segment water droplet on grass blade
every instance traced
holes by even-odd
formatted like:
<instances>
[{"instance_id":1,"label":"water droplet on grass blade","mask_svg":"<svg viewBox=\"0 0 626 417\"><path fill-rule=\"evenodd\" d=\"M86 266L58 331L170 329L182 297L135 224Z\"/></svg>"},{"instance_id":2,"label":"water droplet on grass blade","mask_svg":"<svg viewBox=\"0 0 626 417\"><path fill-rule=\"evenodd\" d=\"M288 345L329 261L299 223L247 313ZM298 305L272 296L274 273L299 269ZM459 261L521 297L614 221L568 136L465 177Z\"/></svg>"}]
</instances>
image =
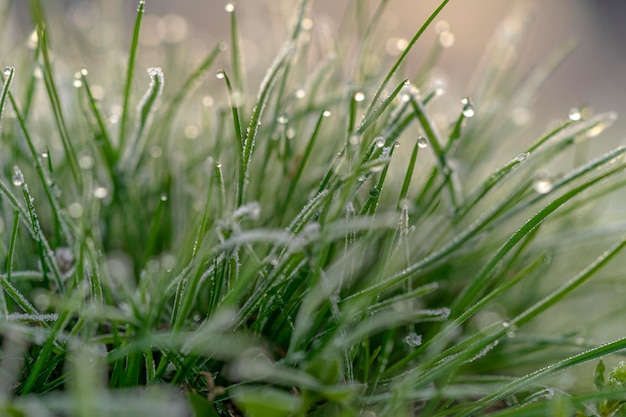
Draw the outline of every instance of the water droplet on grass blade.
<instances>
[{"instance_id":1,"label":"water droplet on grass blade","mask_svg":"<svg viewBox=\"0 0 626 417\"><path fill-rule=\"evenodd\" d=\"M79 157L79 165L83 170L87 170L91 169L94 165L94 159L89 155L83 155Z\"/></svg>"},{"instance_id":2,"label":"water droplet on grass blade","mask_svg":"<svg viewBox=\"0 0 626 417\"><path fill-rule=\"evenodd\" d=\"M365 95L363 92L359 91L355 92L353 97L354 101L359 102L361 102L365 100Z\"/></svg>"},{"instance_id":3,"label":"water droplet on grass blade","mask_svg":"<svg viewBox=\"0 0 626 417\"><path fill-rule=\"evenodd\" d=\"M37 30L33 30L30 35L27 42L27 47L34 50L37 49L39 40Z\"/></svg>"},{"instance_id":4,"label":"water droplet on grass blade","mask_svg":"<svg viewBox=\"0 0 626 417\"><path fill-rule=\"evenodd\" d=\"M418 147L422 149L427 148L428 144L428 142L426 138L422 136L420 136L417 141Z\"/></svg>"},{"instance_id":5,"label":"water droplet on grass blade","mask_svg":"<svg viewBox=\"0 0 626 417\"><path fill-rule=\"evenodd\" d=\"M549 177L544 172L534 179L532 186L535 191L540 194L546 194L550 192L553 188L553 184Z\"/></svg>"},{"instance_id":6,"label":"water droplet on grass blade","mask_svg":"<svg viewBox=\"0 0 626 417\"><path fill-rule=\"evenodd\" d=\"M383 136L379 136L374 139L374 146L377 148L381 148L384 146L385 142L385 138Z\"/></svg>"},{"instance_id":7,"label":"water droplet on grass blade","mask_svg":"<svg viewBox=\"0 0 626 417\"><path fill-rule=\"evenodd\" d=\"M277 123L281 124L282 125L286 125L289 121L289 120L286 114L282 113L277 118Z\"/></svg>"},{"instance_id":8,"label":"water droplet on grass blade","mask_svg":"<svg viewBox=\"0 0 626 417\"><path fill-rule=\"evenodd\" d=\"M295 91L294 96L298 99L303 99L306 95L306 91L302 88L300 88Z\"/></svg>"},{"instance_id":9,"label":"water droplet on grass blade","mask_svg":"<svg viewBox=\"0 0 626 417\"><path fill-rule=\"evenodd\" d=\"M86 76L88 75L88 71L85 67L81 68L80 73L82 76Z\"/></svg>"},{"instance_id":10,"label":"water droplet on grass blade","mask_svg":"<svg viewBox=\"0 0 626 417\"><path fill-rule=\"evenodd\" d=\"M18 166L14 166L14 174L12 178L12 183L16 186L22 186L24 183L24 178L22 173Z\"/></svg>"},{"instance_id":11,"label":"water droplet on grass blade","mask_svg":"<svg viewBox=\"0 0 626 417\"><path fill-rule=\"evenodd\" d=\"M216 74L216 78L219 79L224 79L225 75L225 74L224 70L218 70Z\"/></svg>"},{"instance_id":12,"label":"water droplet on grass blade","mask_svg":"<svg viewBox=\"0 0 626 417\"><path fill-rule=\"evenodd\" d=\"M160 201L165 202L168 200L168 195L164 193L162 193L160 197Z\"/></svg>"},{"instance_id":13,"label":"water droplet on grass blade","mask_svg":"<svg viewBox=\"0 0 626 417\"><path fill-rule=\"evenodd\" d=\"M72 202L68 207L68 212L69 216L75 219L77 219L81 217L83 213L83 208L81 204L77 202Z\"/></svg>"},{"instance_id":14,"label":"water droplet on grass blade","mask_svg":"<svg viewBox=\"0 0 626 417\"><path fill-rule=\"evenodd\" d=\"M11 75L11 74L14 70L14 68L10 67L6 67L3 69L3 73L5 77L7 77Z\"/></svg>"},{"instance_id":15,"label":"water droplet on grass blade","mask_svg":"<svg viewBox=\"0 0 626 417\"><path fill-rule=\"evenodd\" d=\"M526 152L524 153L520 153L515 159L516 161L521 162L527 159L530 155L530 153Z\"/></svg>"},{"instance_id":16,"label":"water droplet on grass blade","mask_svg":"<svg viewBox=\"0 0 626 417\"><path fill-rule=\"evenodd\" d=\"M582 116L581 110L577 108L572 108L569 113L568 116L568 118L572 121L577 121L581 120Z\"/></svg>"},{"instance_id":17,"label":"water droplet on grass blade","mask_svg":"<svg viewBox=\"0 0 626 417\"><path fill-rule=\"evenodd\" d=\"M232 2L230 2L226 4L225 9L226 12L231 13L235 11L235 4Z\"/></svg>"},{"instance_id":18,"label":"water droplet on grass blade","mask_svg":"<svg viewBox=\"0 0 626 417\"><path fill-rule=\"evenodd\" d=\"M107 197L109 193L109 189L103 186L97 186L94 190L93 194L96 199L103 199Z\"/></svg>"},{"instance_id":19,"label":"water droplet on grass blade","mask_svg":"<svg viewBox=\"0 0 626 417\"><path fill-rule=\"evenodd\" d=\"M324 110L322 114L322 116L326 118L330 117L332 113L328 110Z\"/></svg>"},{"instance_id":20,"label":"water droplet on grass blade","mask_svg":"<svg viewBox=\"0 0 626 417\"><path fill-rule=\"evenodd\" d=\"M359 145L361 141L361 136L357 134L351 134L348 140L351 145Z\"/></svg>"},{"instance_id":21,"label":"water droplet on grass blade","mask_svg":"<svg viewBox=\"0 0 626 417\"><path fill-rule=\"evenodd\" d=\"M475 110L473 104L469 98L470 97L466 97L461 100L462 105L463 103L463 108L462 112L463 116L467 118L471 118L475 116Z\"/></svg>"},{"instance_id":22,"label":"water droplet on grass blade","mask_svg":"<svg viewBox=\"0 0 626 417\"><path fill-rule=\"evenodd\" d=\"M416 347L421 345L422 343L422 336L415 333L410 333L404 337L404 343L412 347Z\"/></svg>"}]
</instances>

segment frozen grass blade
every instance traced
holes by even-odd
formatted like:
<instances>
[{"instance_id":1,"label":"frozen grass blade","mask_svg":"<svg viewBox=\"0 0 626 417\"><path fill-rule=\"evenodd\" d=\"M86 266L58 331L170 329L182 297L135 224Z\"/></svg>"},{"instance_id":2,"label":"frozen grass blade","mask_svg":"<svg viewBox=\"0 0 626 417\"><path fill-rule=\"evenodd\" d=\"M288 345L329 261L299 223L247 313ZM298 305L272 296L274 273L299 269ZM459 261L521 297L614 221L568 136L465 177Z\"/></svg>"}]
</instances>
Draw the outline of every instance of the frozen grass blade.
<instances>
[{"instance_id":1,"label":"frozen grass blade","mask_svg":"<svg viewBox=\"0 0 626 417\"><path fill-rule=\"evenodd\" d=\"M257 100L253 110L249 125L245 134L243 146L243 168L244 175L243 182L239 191L237 200L240 205L244 202L246 183L249 179L249 171L257 134L259 130L259 123L274 87L281 73L295 52L293 45L288 45L282 49L266 75L261 85Z\"/></svg>"},{"instance_id":2,"label":"frozen grass blade","mask_svg":"<svg viewBox=\"0 0 626 417\"><path fill-rule=\"evenodd\" d=\"M15 252L15 248L19 226L19 222L20 210L14 210L13 223L11 230L11 234L6 263L6 280L11 283L11 276L13 269L13 264Z\"/></svg>"},{"instance_id":3,"label":"frozen grass blade","mask_svg":"<svg viewBox=\"0 0 626 417\"><path fill-rule=\"evenodd\" d=\"M130 46L128 59L127 63L125 83L124 84L123 101L118 140L118 159L123 154L125 147L128 119L130 111L130 101L136 56L139 41L139 37L142 19L145 11L145 0L140 0L138 5L136 18L133 31L133 35Z\"/></svg>"},{"instance_id":4,"label":"frozen grass blade","mask_svg":"<svg viewBox=\"0 0 626 417\"><path fill-rule=\"evenodd\" d=\"M15 73L15 68L11 67L6 67L3 71L3 80L4 78L2 90L0 94L0 127L4 113L6 99Z\"/></svg>"},{"instance_id":5,"label":"frozen grass blade","mask_svg":"<svg viewBox=\"0 0 626 417\"><path fill-rule=\"evenodd\" d=\"M183 416L186 401L197 415L343 415L410 415L439 416L495 413L494 407L507 403L511 414L563 412L573 405L586 412L613 393L601 392L594 397L568 390L568 401L546 398L553 388L538 379L625 347L622 339L605 349L568 333L546 337L528 323L554 307L568 307L564 298L595 276L601 293L602 268L624 251L625 237L584 269L566 269L570 280L546 295L537 281L563 271L579 253L576 244L551 247L581 226L584 252L603 252L603 241L623 225L591 227L591 208L604 194L624 187L624 146L585 163L578 152L574 171L551 178L551 189L543 195L532 187L535 170L553 163L605 129L616 115L576 112L507 163L487 160L497 154L481 151L522 131L511 112L520 108L532 113L531 103L546 77L570 50L561 48L526 78L512 77L499 59L506 50L520 52L522 20L496 46L475 91L481 110L472 121L473 104L466 98L443 130L435 115L441 90L423 85L432 78L440 43L418 68L409 67L408 53L448 2L444 0L417 31L397 57L379 56L390 45L382 23L387 0L372 5L352 0L346 20L362 39L334 37L310 10L311 1L298 1L286 40L258 88L256 99L247 92L240 34L248 33L232 2L225 7L230 14L230 73L216 72L225 94L214 94L215 82L203 84L202 101L192 94L226 46L218 43L189 74L182 74L195 53L168 40L145 50L180 83L162 96L163 81L156 70L150 76L151 85L133 116L134 67L145 57L138 50L145 3L140 1L124 75L116 81L109 66L98 63L115 51L82 42L78 25L66 25L59 39L80 50L92 68L103 69L102 96L84 69L76 74L69 94L53 81L48 37L64 14L46 20L39 0L30 0L38 29L25 58L42 77L49 101L36 100L36 76L17 84L9 67L0 96L0 112L8 99L15 111L2 114L6 166L34 166L24 174L38 176L27 189L22 175L0 183L7 242L0 246L6 271L0 274L0 336L4 342L16 335L30 344L7 380L19 384L8 388L0 410L31 417L51 414ZM63 50L54 56L54 68L78 68ZM147 384L186 392L171 401L167 390L135 389ZM71 156L79 161L80 184L69 172ZM59 130L60 141L47 142L47 128ZM24 91L23 113L10 90ZM121 118L117 139L110 134L118 114ZM158 19L160 30L168 28L170 16ZM390 58L390 70L371 64ZM417 72L415 88L402 80ZM95 30L116 11L110 6ZM563 361L583 346L590 351ZM57 151L70 138L73 150ZM467 196L459 191L477 179ZM434 157L419 152L430 145ZM486 175L483 166L500 167Z\"/></svg>"},{"instance_id":6,"label":"frozen grass blade","mask_svg":"<svg viewBox=\"0 0 626 417\"><path fill-rule=\"evenodd\" d=\"M160 68L149 68L147 72L150 78L150 84L138 107L138 123L133 140L127 152L125 163L126 167L131 173L136 171L141 155L146 145L147 139L144 132L151 121L156 108L156 104L162 93L164 84L164 76Z\"/></svg>"}]
</instances>

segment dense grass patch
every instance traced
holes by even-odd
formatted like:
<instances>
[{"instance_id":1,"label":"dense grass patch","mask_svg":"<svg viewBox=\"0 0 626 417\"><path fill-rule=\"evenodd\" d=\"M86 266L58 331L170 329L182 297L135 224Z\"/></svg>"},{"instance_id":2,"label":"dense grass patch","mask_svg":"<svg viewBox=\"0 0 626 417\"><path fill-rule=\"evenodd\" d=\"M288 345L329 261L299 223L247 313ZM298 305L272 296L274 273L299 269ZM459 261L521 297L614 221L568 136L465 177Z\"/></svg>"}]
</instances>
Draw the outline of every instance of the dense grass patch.
<instances>
[{"instance_id":1,"label":"dense grass patch","mask_svg":"<svg viewBox=\"0 0 626 417\"><path fill-rule=\"evenodd\" d=\"M66 62L53 36L65 37L62 17L50 18L39 0L31 0L30 9L36 28L14 64L3 71L0 202L3 222L0 306L0 408L5 416L143 416L331 416L610 415L621 410L623 365L605 373L601 358L626 349L626 338L599 345L565 329L549 338L528 325L549 316L573 291L595 277L626 246L626 237L599 229L604 239L584 249L592 260L577 266L577 248L556 244L574 230L593 231L588 207L624 185L624 146L589 161L579 161L580 149L614 120L616 114L574 108L535 142L513 152L507 140L524 131L535 95L570 49L562 47L527 75L501 62L522 47L523 24L516 20L494 39L471 97L455 97L452 107L432 71L451 34L444 23L437 26L438 40L419 68L407 67L406 58L448 1L443 1L408 41L398 40L395 57L377 61L387 46L374 35L388 1L382 0L369 13L358 0L350 22L362 33L356 51L339 41L330 46L318 40L308 0L297 3L289 33L258 87L247 82L235 5L226 5L225 16L231 20L230 41L216 44L194 69L166 61L146 70L136 66L145 4L140 2L122 71L97 71L100 62ZM570 391L549 377L589 361L599 363L586 388ZM548 174L544 168L558 160L574 160L576 167L561 174ZM568 275L545 290L546 277Z\"/></svg>"}]
</instances>

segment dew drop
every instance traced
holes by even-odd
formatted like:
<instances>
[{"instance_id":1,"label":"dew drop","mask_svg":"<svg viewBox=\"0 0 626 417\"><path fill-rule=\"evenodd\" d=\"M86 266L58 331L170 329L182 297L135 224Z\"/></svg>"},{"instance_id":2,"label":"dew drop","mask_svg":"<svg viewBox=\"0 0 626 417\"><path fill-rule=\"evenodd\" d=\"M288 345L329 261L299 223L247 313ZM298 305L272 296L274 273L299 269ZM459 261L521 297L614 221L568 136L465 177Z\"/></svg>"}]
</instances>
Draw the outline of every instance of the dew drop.
<instances>
[{"instance_id":1,"label":"dew drop","mask_svg":"<svg viewBox=\"0 0 626 417\"><path fill-rule=\"evenodd\" d=\"M379 196L380 192L380 191L377 187L373 187L369 192L370 197L375 198Z\"/></svg>"},{"instance_id":2,"label":"dew drop","mask_svg":"<svg viewBox=\"0 0 626 417\"><path fill-rule=\"evenodd\" d=\"M79 79L75 79L73 82L73 86L76 88L81 88L83 85L82 81Z\"/></svg>"},{"instance_id":3,"label":"dew drop","mask_svg":"<svg viewBox=\"0 0 626 417\"><path fill-rule=\"evenodd\" d=\"M88 70L85 68L81 68L80 73L83 76L87 76L88 74Z\"/></svg>"},{"instance_id":4,"label":"dew drop","mask_svg":"<svg viewBox=\"0 0 626 417\"><path fill-rule=\"evenodd\" d=\"M14 174L12 179L12 183L16 186L22 186L24 183L24 178L22 173L18 166L14 166Z\"/></svg>"},{"instance_id":5,"label":"dew drop","mask_svg":"<svg viewBox=\"0 0 626 417\"><path fill-rule=\"evenodd\" d=\"M354 101L359 102L360 102L364 101L365 97L365 95L363 92L359 91L358 91L356 92L355 92L353 97Z\"/></svg>"},{"instance_id":6,"label":"dew drop","mask_svg":"<svg viewBox=\"0 0 626 417\"><path fill-rule=\"evenodd\" d=\"M30 49L37 49L39 40L37 30L33 30L30 35L27 42L27 47Z\"/></svg>"},{"instance_id":7,"label":"dew drop","mask_svg":"<svg viewBox=\"0 0 626 417\"><path fill-rule=\"evenodd\" d=\"M167 194L163 193L160 197L160 201L165 202L169 199L168 198Z\"/></svg>"},{"instance_id":8,"label":"dew drop","mask_svg":"<svg viewBox=\"0 0 626 417\"><path fill-rule=\"evenodd\" d=\"M444 94L445 90L446 84L444 80L439 78L440 79L435 79L432 84L432 85L435 95L440 96Z\"/></svg>"},{"instance_id":9,"label":"dew drop","mask_svg":"<svg viewBox=\"0 0 626 417\"><path fill-rule=\"evenodd\" d=\"M42 152L41 154L41 158L46 159L50 156L49 155L48 152Z\"/></svg>"},{"instance_id":10,"label":"dew drop","mask_svg":"<svg viewBox=\"0 0 626 417\"><path fill-rule=\"evenodd\" d=\"M91 169L94 165L94 161L92 157L89 155L83 155L79 157L79 165L83 170L87 170Z\"/></svg>"},{"instance_id":11,"label":"dew drop","mask_svg":"<svg viewBox=\"0 0 626 417\"><path fill-rule=\"evenodd\" d=\"M287 138L288 139L292 139L296 136L296 132L294 128L288 128L285 133L285 135Z\"/></svg>"},{"instance_id":12,"label":"dew drop","mask_svg":"<svg viewBox=\"0 0 626 417\"><path fill-rule=\"evenodd\" d=\"M108 196L109 192L108 188L107 188L103 186L97 186L94 190L93 194L96 199L100 199L100 200L105 198Z\"/></svg>"},{"instance_id":13,"label":"dew drop","mask_svg":"<svg viewBox=\"0 0 626 417\"><path fill-rule=\"evenodd\" d=\"M516 161L521 162L527 159L530 155L530 153L526 152L522 153L520 153L515 159Z\"/></svg>"},{"instance_id":14,"label":"dew drop","mask_svg":"<svg viewBox=\"0 0 626 417\"><path fill-rule=\"evenodd\" d=\"M463 116L467 118L471 118L475 116L475 111L474 107L472 103L468 97L466 97L461 100L462 105L463 103L463 108L462 112Z\"/></svg>"},{"instance_id":15,"label":"dew drop","mask_svg":"<svg viewBox=\"0 0 626 417\"><path fill-rule=\"evenodd\" d=\"M393 148L397 148L401 145L400 144L397 140L396 142L394 142L393 146L395 147Z\"/></svg>"},{"instance_id":16,"label":"dew drop","mask_svg":"<svg viewBox=\"0 0 626 417\"><path fill-rule=\"evenodd\" d=\"M280 125L285 125L287 124L289 120L286 114L282 113L284 114L280 114L277 118L277 123L282 124Z\"/></svg>"},{"instance_id":17,"label":"dew drop","mask_svg":"<svg viewBox=\"0 0 626 417\"><path fill-rule=\"evenodd\" d=\"M455 41L455 36L452 32L448 31L443 31L445 32L440 33L438 38L440 45L444 48L448 48L454 45Z\"/></svg>"},{"instance_id":18,"label":"dew drop","mask_svg":"<svg viewBox=\"0 0 626 417\"><path fill-rule=\"evenodd\" d=\"M12 73L14 69L11 67L5 67L3 71L4 76L8 77Z\"/></svg>"},{"instance_id":19,"label":"dew drop","mask_svg":"<svg viewBox=\"0 0 626 417\"><path fill-rule=\"evenodd\" d=\"M351 134L348 140L351 145L359 145L361 141L361 139L360 135L356 134Z\"/></svg>"},{"instance_id":20,"label":"dew drop","mask_svg":"<svg viewBox=\"0 0 626 417\"><path fill-rule=\"evenodd\" d=\"M374 139L374 144L376 148L381 148L384 146L385 142L385 138L383 136L379 136Z\"/></svg>"},{"instance_id":21,"label":"dew drop","mask_svg":"<svg viewBox=\"0 0 626 417\"><path fill-rule=\"evenodd\" d=\"M216 78L219 79L224 79L225 75L225 74L224 70L218 70L216 74Z\"/></svg>"},{"instance_id":22,"label":"dew drop","mask_svg":"<svg viewBox=\"0 0 626 417\"><path fill-rule=\"evenodd\" d=\"M582 116L581 110L577 108L572 108L569 113L568 118L572 121L577 121L581 120Z\"/></svg>"},{"instance_id":23,"label":"dew drop","mask_svg":"<svg viewBox=\"0 0 626 417\"><path fill-rule=\"evenodd\" d=\"M306 91L302 88L300 88L295 91L294 96L298 99L303 99L306 95Z\"/></svg>"},{"instance_id":24,"label":"dew drop","mask_svg":"<svg viewBox=\"0 0 626 417\"><path fill-rule=\"evenodd\" d=\"M33 71L33 77L35 77L37 79L42 79L43 77L43 73L40 67L35 67L35 68Z\"/></svg>"},{"instance_id":25,"label":"dew drop","mask_svg":"<svg viewBox=\"0 0 626 417\"><path fill-rule=\"evenodd\" d=\"M418 147L422 149L426 148L428 146L428 142L426 138L422 136L420 136L417 141Z\"/></svg>"},{"instance_id":26,"label":"dew drop","mask_svg":"<svg viewBox=\"0 0 626 417\"><path fill-rule=\"evenodd\" d=\"M330 117L332 113L331 112L330 110L324 110L322 114L322 116L326 118Z\"/></svg>"},{"instance_id":27,"label":"dew drop","mask_svg":"<svg viewBox=\"0 0 626 417\"><path fill-rule=\"evenodd\" d=\"M232 2L230 2L226 4L225 9L226 12L231 13L235 11L235 4Z\"/></svg>"},{"instance_id":28,"label":"dew drop","mask_svg":"<svg viewBox=\"0 0 626 417\"><path fill-rule=\"evenodd\" d=\"M81 217L83 213L83 208L81 204L77 202L72 202L68 207L68 212L69 216L75 219L77 219Z\"/></svg>"},{"instance_id":29,"label":"dew drop","mask_svg":"<svg viewBox=\"0 0 626 417\"><path fill-rule=\"evenodd\" d=\"M404 343L412 347L416 347L421 345L422 343L422 336L415 333L410 333L404 337Z\"/></svg>"},{"instance_id":30,"label":"dew drop","mask_svg":"<svg viewBox=\"0 0 626 417\"><path fill-rule=\"evenodd\" d=\"M545 175L541 175L534 179L534 180L532 185L534 190L538 193L541 194L545 194L549 193L552 189L553 188L553 184L551 180Z\"/></svg>"}]
</instances>

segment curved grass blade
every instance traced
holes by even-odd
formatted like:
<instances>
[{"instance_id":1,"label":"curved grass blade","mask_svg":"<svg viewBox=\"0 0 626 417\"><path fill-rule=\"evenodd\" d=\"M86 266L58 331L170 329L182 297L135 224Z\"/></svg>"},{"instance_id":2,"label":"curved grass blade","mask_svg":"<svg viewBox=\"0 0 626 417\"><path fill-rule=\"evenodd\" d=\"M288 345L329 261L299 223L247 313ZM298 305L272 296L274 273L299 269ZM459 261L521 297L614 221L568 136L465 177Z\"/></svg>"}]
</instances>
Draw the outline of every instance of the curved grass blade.
<instances>
[{"instance_id":1,"label":"curved grass blade","mask_svg":"<svg viewBox=\"0 0 626 417\"><path fill-rule=\"evenodd\" d=\"M147 125L151 122L157 101L162 94L164 82L164 76L160 68L149 68L147 72L150 78L150 83L148 89L142 99L138 108L138 123L134 139L127 152L125 163L126 168L132 172L137 169L141 154L145 146L147 139L144 133Z\"/></svg>"},{"instance_id":2,"label":"curved grass blade","mask_svg":"<svg viewBox=\"0 0 626 417\"><path fill-rule=\"evenodd\" d=\"M3 71L3 79L4 77L3 83L2 90L0 94L0 125L1 127L2 117L4 113L6 99L15 73L15 68L11 67L6 67Z\"/></svg>"}]
</instances>

